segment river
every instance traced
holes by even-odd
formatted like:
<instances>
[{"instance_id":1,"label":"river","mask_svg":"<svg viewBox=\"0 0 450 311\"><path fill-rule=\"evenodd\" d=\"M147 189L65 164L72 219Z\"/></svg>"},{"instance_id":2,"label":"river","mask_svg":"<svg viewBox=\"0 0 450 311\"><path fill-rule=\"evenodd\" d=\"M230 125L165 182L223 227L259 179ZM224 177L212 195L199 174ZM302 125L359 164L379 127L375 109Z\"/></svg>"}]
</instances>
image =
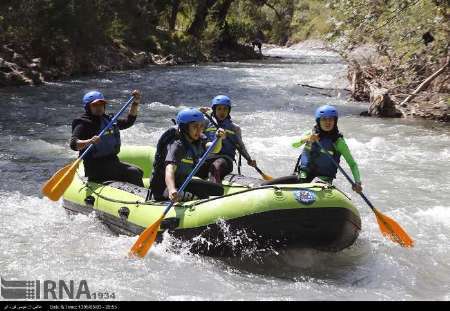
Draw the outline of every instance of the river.
<instances>
[{"instance_id":1,"label":"river","mask_svg":"<svg viewBox=\"0 0 450 311\"><path fill-rule=\"evenodd\" d=\"M116 300L450 300L450 127L436 123L414 120L365 118L358 115L368 104L351 102L347 96L346 66L334 52L302 45L290 49L264 48L265 55L282 57L250 62L222 63L168 67L151 67L141 70L106 73L54 82L38 87L0 88L0 125L0 199L3 203L0 212L0 275L7 280L86 280L91 291L115 293ZM110 101L109 112L117 111L133 89L140 89L144 95L136 125L122 132L123 144L143 145L154 144L180 108L186 106L206 106L216 94L229 94L233 103L232 116L242 129L247 148L263 171L275 177L290 174L299 152L289 145L314 125L313 113L318 106L327 103L335 105L340 113L339 126L359 166L365 193L378 209L398 222L417 242L413 249L405 249L382 237L372 211L351 188L343 176L339 175L335 184L349 194L360 210L363 228L354 246L338 253L326 253L305 249L270 255L257 261L248 259L222 260L192 254L186 249L174 249L169 235L162 244L154 245L144 260L130 260L125 255L137 237L113 236L93 215L68 217L59 202L51 202L40 193L40 187L58 169L75 159L76 154L68 148L72 120L82 111L81 100L83 94L90 89L100 89ZM243 174L259 177L253 169L244 164ZM301 86L301 84L334 89L330 91Z\"/></svg>"}]
</instances>

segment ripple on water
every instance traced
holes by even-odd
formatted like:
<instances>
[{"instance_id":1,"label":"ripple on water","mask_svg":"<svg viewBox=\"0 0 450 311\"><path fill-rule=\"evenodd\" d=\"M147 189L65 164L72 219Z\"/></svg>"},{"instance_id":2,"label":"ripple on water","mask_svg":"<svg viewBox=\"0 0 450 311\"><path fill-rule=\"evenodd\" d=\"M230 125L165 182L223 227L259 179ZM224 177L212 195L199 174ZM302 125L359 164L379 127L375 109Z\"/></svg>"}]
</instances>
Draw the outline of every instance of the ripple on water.
<instances>
[{"instance_id":1,"label":"ripple on water","mask_svg":"<svg viewBox=\"0 0 450 311\"><path fill-rule=\"evenodd\" d=\"M6 134L0 137L0 199L3 204L0 210L0 274L7 279L87 279L91 290L115 292L118 300L406 300L449 300L450 284L449 201L447 172L450 168L450 132L444 128L399 120L385 120L361 118L357 114L366 108L365 104L349 102L333 93L326 95L297 85L304 82L312 85L339 88L348 83L340 78L347 68L332 55L316 49L312 51L282 51L299 58L254 64L249 62L177 67L166 69L157 68L104 74L70 81L51 83L39 88L23 88L0 92L0 98L15 103L13 111L5 111L0 120L0 127ZM67 216L59 204L40 197L38 190L43 181L77 155L68 148L71 120L80 114L80 101L83 91L97 88L105 91L111 99L110 112L116 111L134 88L142 89L144 96L138 119L134 127L121 132L124 145L154 145L180 109L191 106L208 105L213 96L220 93L230 94L233 102L233 119L241 126L247 148L262 170L275 177L290 174L300 151L290 145L314 125L313 112L320 104L331 103L340 109L339 125L359 166L365 192L377 208L400 224L417 241L414 249L404 249L382 236L373 213L363 200L353 192L345 178L339 175L335 184L349 195L361 213L362 231L354 246L339 253L327 253L302 249L285 252L272 252L228 260L201 256L190 253L190 243L181 243L166 233L163 243L154 245L144 260L128 259L126 254L138 237L114 236L92 215ZM243 173L256 177L260 176L244 163ZM37 114L36 104L42 104L43 109Z\"/></svg>"}]
</instances>

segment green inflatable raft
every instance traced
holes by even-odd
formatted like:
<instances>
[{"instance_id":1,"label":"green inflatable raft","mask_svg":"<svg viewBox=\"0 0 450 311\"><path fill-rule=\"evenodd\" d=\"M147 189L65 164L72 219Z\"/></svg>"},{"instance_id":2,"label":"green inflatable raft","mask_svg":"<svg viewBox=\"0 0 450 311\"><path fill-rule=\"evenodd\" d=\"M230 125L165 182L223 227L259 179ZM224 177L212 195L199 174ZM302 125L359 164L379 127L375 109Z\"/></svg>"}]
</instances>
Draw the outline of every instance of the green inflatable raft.
<instances>
[{"instance_id":1,"label":"green inflatable raft","mask_svg":"<svg viewBox=\"0 0 450 311\"><path fill-rule=\"evenodd\" d=\"M348 197L335 187L324 183L261 185L263 180L232 174L227 176L223 183L225 191L223 196L178 203L169 211L161 225L157 241L161 241L163 231L167 230L181 241L188 241L192 252L213 256L236 256L250 249L258 249L285 250L293 248L312 248L325 251L338 251L350 246L357 238L362 225L359 213ZM113 181L100 184L87 181L84 175L82 164L63 198L63 207L70 212L88 214L93 212L113 231L118 234L137 235L160 217L169 202L146 201L148 189L126 183ZM119 155L121 161L140 167L144 172L144 183L148 188L155 148L139 146L123 146Z\"/></svg>"}]
</instances>

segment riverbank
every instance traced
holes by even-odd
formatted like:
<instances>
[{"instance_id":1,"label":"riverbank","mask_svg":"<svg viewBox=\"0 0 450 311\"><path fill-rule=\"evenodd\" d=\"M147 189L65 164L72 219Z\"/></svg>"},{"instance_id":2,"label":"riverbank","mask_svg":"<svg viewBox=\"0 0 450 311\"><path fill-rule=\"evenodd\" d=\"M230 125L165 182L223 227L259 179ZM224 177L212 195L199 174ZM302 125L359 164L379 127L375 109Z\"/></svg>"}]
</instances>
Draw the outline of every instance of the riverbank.
<instances>
[{"instance_id":1,"label":"riverbank","mask_svg":"<svg viewBox=\"0 0 450 311\"><path fill-rule=\"evenodd\" d=\"M26 85L40 85L47 81L52 81L74 76L118 70L128 70L144 68L149 65L171 66L179 64L206 62L235 61L253 59L260 59L261 55L255 52L251 46L236 44L224 47L206 46L195 43L175 45L175 53L161 50L159 54L133 49L119 40L113 40L107 45L99 46L93 51L75 50L71 49L63 51L60 56L53 58L35 51L26 45L8 44L8 43L0 45L0 87Z\"/></svg>"},{"instance_id":2,"label":"riverbank","mask_svg":"<svg viewBox=\"0 0 450 311\"><path fill-rule=\"evenodd\" d=\"M449 66L450 56L433 59L428 57L430 46L417 55L413 62L402 63L396 59L390 58L388 54L384 54L378 45L364 45L354 49L342 51L343 55L349 65L348 76L352 98L358 101L369 101L368 111L361 114L366 116L387 117L419 118L445 122L450 122L450 79Z\"/></svg>"},{"instance_id":3,"label":"riverbank","mask_svg":"<svg viewBox=\"0 0 450 311\"><path fill-rule=\"evenodd\" d=\"M334 89L317 87L305 84L299 86L312 88L325 92L338 93L343 90L347 91L351 100L359 102L368 102L367 111L363 111L361 115L366 116L396 118L414 118L431 120L443 122L450 122L450 83L449 64L450 56L437 59L428 58L430 46L417 55L414 62L403 64L383 53L378 45L363 45L352 48L345 48L319 40L307 40L285 48L273 47L275 55L288 58L298 50L302 51L306 48L312 52L319 51L325 55L333 52L336 58L338 54L341 60L347 64L347 86Z\"/></svg>"},{"instance_id":4,"label":"riverbank","mask_svg":"<svg viewBox=\"0 0 450 311\"><path fill-rule=\"evenodd\" d=\"M420 118L450 123L450 96L449 63L448 59L441 59L438 63L430 64L426 57L419 55L415 63L403 66L379 52L376 46L365 45L351 49L338 48L320 40L308 40L285 47L267 44L263 46L265 51L272 50L271 55L262 56L249 46L236 44L232 47L218 48L206 47L202 49L200 44L178 43L175 54L165 52L158 54L133 49L118 40L112 40L109 46L98 47L94 53L68 51L59 59L53 59L53 63L43 62L46 57L33 52L25 46L16 46L5 44L0 46L0 86L39 85L47 81L52 81L78 75L98 73L116 70L129 70L143 68L149 65L170 66L189 63L231 61L258 59L266 57L287 58L291 57L290 51L295 52L308 50L315 51L329 52L339 54L348 65L348 90L353 100L369 102L368 110L360 113L365 116L386 117Z\"/></svg>"}]
</instances>

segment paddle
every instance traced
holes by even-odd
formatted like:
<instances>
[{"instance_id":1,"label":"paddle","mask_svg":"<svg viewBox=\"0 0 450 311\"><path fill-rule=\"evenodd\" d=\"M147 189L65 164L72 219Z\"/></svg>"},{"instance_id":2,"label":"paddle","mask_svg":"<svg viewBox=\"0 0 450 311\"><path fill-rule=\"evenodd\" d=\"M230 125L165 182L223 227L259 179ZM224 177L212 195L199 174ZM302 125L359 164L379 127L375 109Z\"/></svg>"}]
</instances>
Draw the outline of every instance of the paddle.
<instances>
[{"instance_id":1,"label":"paddle","mask_svg":"<svg viewBox=\"0 0 450 311\"><path fill-rule=\"evenodd\" d=\"M76 161L72 163L67 165L61 169L56 172L44 185L42 189L42 193L50 199L56 202L63 195L65 191L71 183L80 162L92 148L94 144L90 144L89 146ZM98 135L100 137L109 129L116 120L131 103L134 97L133 95L127 102Z\"/></svg>"},{"instance_id":2,"label":"paddle","mask_svg":"<svg viewBox=\"0 0 450 311\"><path fill-rule=\"evenodd\" d=\"M269 175L267 175L260 170L257 166L254 166L255 170L262 176L264 180L271 180L274 178ZM230 141L233 145L244 158L248 161L250 160L249 158L244 155L238 145L236 144L230 139ZM204 112L203 114L204 114L218 130L219 126L214 120L213 120L211 116Z\"/></svg>"},{"instance_id":3,"label":"paddle","mask_svg":"<svg viewBox=\"0 0 450 311\"><path fill-rule=\"evenodd\" d=\"M154 223L145 229L141 234L129 252L129 256L135 256L143 258L145 256L155 240L161 223L165 216L174 204L173 200L166 208L160 218ZM219 139L217 136L212 143L208 148L197 164L178 190L179 193L182 192L205 161L208 155L211 151L216 145Z\"/></svg>"},{"instance_id":4,"label":"paddle","mask_svg":"<svg viewBox=\"0 0 450 311\"><path fill-rule=\"evenodd\" d=\"M391 218L383 214L373 206L366 196L361 192L360 195L369 206L375 214L380 230L384 236L399 244L403 247L413 247L414 242L399 224L397 223ZM318 145L336 166L344 175L351 184L355 187L355 183L336 161L326 151L318 141L317 142Z\"/></svg>"},{"instance_id":5,"label":"paddle","mask_svg":"<svg viewBox=\"0 0 450 311\"><path fill-rule=\"evenodd\" d=\"M300 155L299 155L294 168L293 173L294 174L296 174L298 171L298 167L301 160L301 152Z\"/></svg>"}]
</instances>

